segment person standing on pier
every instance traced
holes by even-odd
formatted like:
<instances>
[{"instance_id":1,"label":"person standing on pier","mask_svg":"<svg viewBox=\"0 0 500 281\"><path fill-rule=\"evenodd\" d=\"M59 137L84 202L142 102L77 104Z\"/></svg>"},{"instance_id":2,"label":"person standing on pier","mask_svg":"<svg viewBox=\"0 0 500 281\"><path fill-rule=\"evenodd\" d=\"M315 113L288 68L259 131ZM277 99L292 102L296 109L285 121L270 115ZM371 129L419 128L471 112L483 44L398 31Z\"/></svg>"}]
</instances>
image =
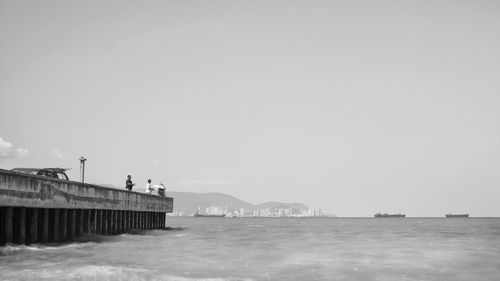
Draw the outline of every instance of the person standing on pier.
<instances>
[{"instance_id":1,"label":"person standing on pier","mask_svg":"<svg viewBox=\"0 0 500 281\"><path fill-rule=\"evenodd\" d=\"M133 184L131 179L131 175L128 175L127 178L126 183L126 187L125 187L128 191L132 191L132 189L135 184Z\"/></svg>"},{"instance_id":2,"label":"person standing on pier","mask_svg":"<svg viewBox=\"0 0 500 281\"><path fill-rule=\"evenodd\" d=\"M154 189L151 185L151 179L148 179L148 183L146 184L146 188L145 193L148 194L152 194L152 192Z\"/></svg>"}]
</instances>

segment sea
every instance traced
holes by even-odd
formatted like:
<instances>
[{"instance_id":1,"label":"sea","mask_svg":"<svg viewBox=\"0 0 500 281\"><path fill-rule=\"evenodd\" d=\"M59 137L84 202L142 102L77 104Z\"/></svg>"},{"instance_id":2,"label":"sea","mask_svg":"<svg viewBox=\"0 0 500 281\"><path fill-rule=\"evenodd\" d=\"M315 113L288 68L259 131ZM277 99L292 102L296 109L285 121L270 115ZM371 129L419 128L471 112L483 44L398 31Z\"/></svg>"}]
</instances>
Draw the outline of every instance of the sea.
<instances>
[{"instance_id":1,"label":"sea","mask_svg":"<svg viewBox=\"0 0 500 281\"><path fill-rule=\"evenodd\" d=\"M9 245L0 248L0 280L209 280L355 280L400 281L433 280L465 281L500 280L500 219L494 218L262 218L168 217L167 221L168 229L136 232L114 236L85 236L80 241L62 244L21 246Z\"/></svg>"}]
</instances>

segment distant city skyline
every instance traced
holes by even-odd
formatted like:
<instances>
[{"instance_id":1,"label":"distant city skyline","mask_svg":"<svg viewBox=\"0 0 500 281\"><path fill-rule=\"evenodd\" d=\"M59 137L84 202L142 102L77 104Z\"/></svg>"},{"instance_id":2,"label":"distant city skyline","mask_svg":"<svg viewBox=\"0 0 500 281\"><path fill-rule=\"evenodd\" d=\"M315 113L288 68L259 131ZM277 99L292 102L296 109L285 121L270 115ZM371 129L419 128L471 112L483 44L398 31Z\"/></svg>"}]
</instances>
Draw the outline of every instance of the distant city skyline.
<instances>
[{"instance_id":1,"label":"distant city skyline","mask_svg":"<svg viewBox=\"0 0 500 281\"><path fill-rule=\"evenodd\" d=\"M298 202L341 216L370 216L378 212L403 213L409 216L442 216L446 213L468 213L472 216L500 216L500 81L500 1L332 1L140 1L93 1L77 2L55 1L3 1L0 6L0 168L31 167L66 167L71 180L79 180L79 157L86 157L86 182L125 187L126 176L130 174L137 190L143 190L148 179L167 185L167 190L226 193L253 203L272 201Z\"/></svg>"}]
</instances>

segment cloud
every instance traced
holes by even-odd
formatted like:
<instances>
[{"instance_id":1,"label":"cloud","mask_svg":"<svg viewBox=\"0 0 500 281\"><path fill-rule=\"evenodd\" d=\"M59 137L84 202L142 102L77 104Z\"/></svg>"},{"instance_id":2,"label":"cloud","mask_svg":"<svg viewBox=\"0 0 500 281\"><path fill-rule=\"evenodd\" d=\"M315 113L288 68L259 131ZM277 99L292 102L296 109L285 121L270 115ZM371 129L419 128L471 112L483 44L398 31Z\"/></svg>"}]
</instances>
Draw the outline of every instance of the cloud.
<instances>
[{"instance_id":1,"label":"cloud","mask_svg":"<svg viewBox=\"0 0 500 281\"><path fill-rule=\"evenodd\" d=\"M239 183L240 182L235 180L215 179L200 179L196 180L181 180L179 181L179 185L184 186L200 186L207 185L211 186L216 185L230 185Z\"/></svg>"},{"instance_id":2,"label":"cloud","mask_svg":"<svg viewBox=\"0 0 500 281\"><path fill-rule=\"evenodd\" d=\"M51 152L51 154L60 159L64 159L67 158L67 154L63 151L57 148L54 148Z\"/></svg>"},{"instance_id":3,"label":"cloud","mask_svg":"<svg viewBox=\"0 0 500 281\"><path fill-rule=\"evenodd\" d=\"M18 148L17 147L16 152L19 158L20 157L25 157L30 155L30 154L29 150L22 148Z\"/></svg>"},{"instance_id":4,"label":"cloud","mask_svg":"<svg viewBox=\"0 0 500 281\"><path fill-rule=\"evenodd\" d=\"M0 138L0 160L4 159L13 158L17 158L29 156L30 154L29 150L22 148L16 147L12 144L8 142L1 137Z\"/></svg>"}]
</instances>

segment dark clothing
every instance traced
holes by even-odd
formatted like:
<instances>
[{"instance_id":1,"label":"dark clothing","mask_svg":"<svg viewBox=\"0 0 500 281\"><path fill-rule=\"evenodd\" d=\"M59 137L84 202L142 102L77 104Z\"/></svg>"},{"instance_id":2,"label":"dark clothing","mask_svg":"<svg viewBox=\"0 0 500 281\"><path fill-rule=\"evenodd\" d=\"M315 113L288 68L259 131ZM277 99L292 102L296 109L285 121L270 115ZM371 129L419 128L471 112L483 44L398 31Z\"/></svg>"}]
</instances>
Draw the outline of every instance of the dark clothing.
<instances>
[{"instance_id":1,"label":"dark clothing","mask_svg":"<svg viewBox=\"0 0 500 281\"><path fill-rule=\"evenodd\" d=\"M126 189L130 191L131 191L133 187L133 183L132 183L131 179L127 179L126 182Z\"/></svg>"},{"instance_id":2,"label":"dark clothing","mask_svg":"<svg viewBox=\"0 0 500 281\"><path fill-rule=\"evenodd\" d=\"M161 196L166 196L165 193L165 189L159 188L158 189L158 195Z\"/></svg>"}]
</instances>

